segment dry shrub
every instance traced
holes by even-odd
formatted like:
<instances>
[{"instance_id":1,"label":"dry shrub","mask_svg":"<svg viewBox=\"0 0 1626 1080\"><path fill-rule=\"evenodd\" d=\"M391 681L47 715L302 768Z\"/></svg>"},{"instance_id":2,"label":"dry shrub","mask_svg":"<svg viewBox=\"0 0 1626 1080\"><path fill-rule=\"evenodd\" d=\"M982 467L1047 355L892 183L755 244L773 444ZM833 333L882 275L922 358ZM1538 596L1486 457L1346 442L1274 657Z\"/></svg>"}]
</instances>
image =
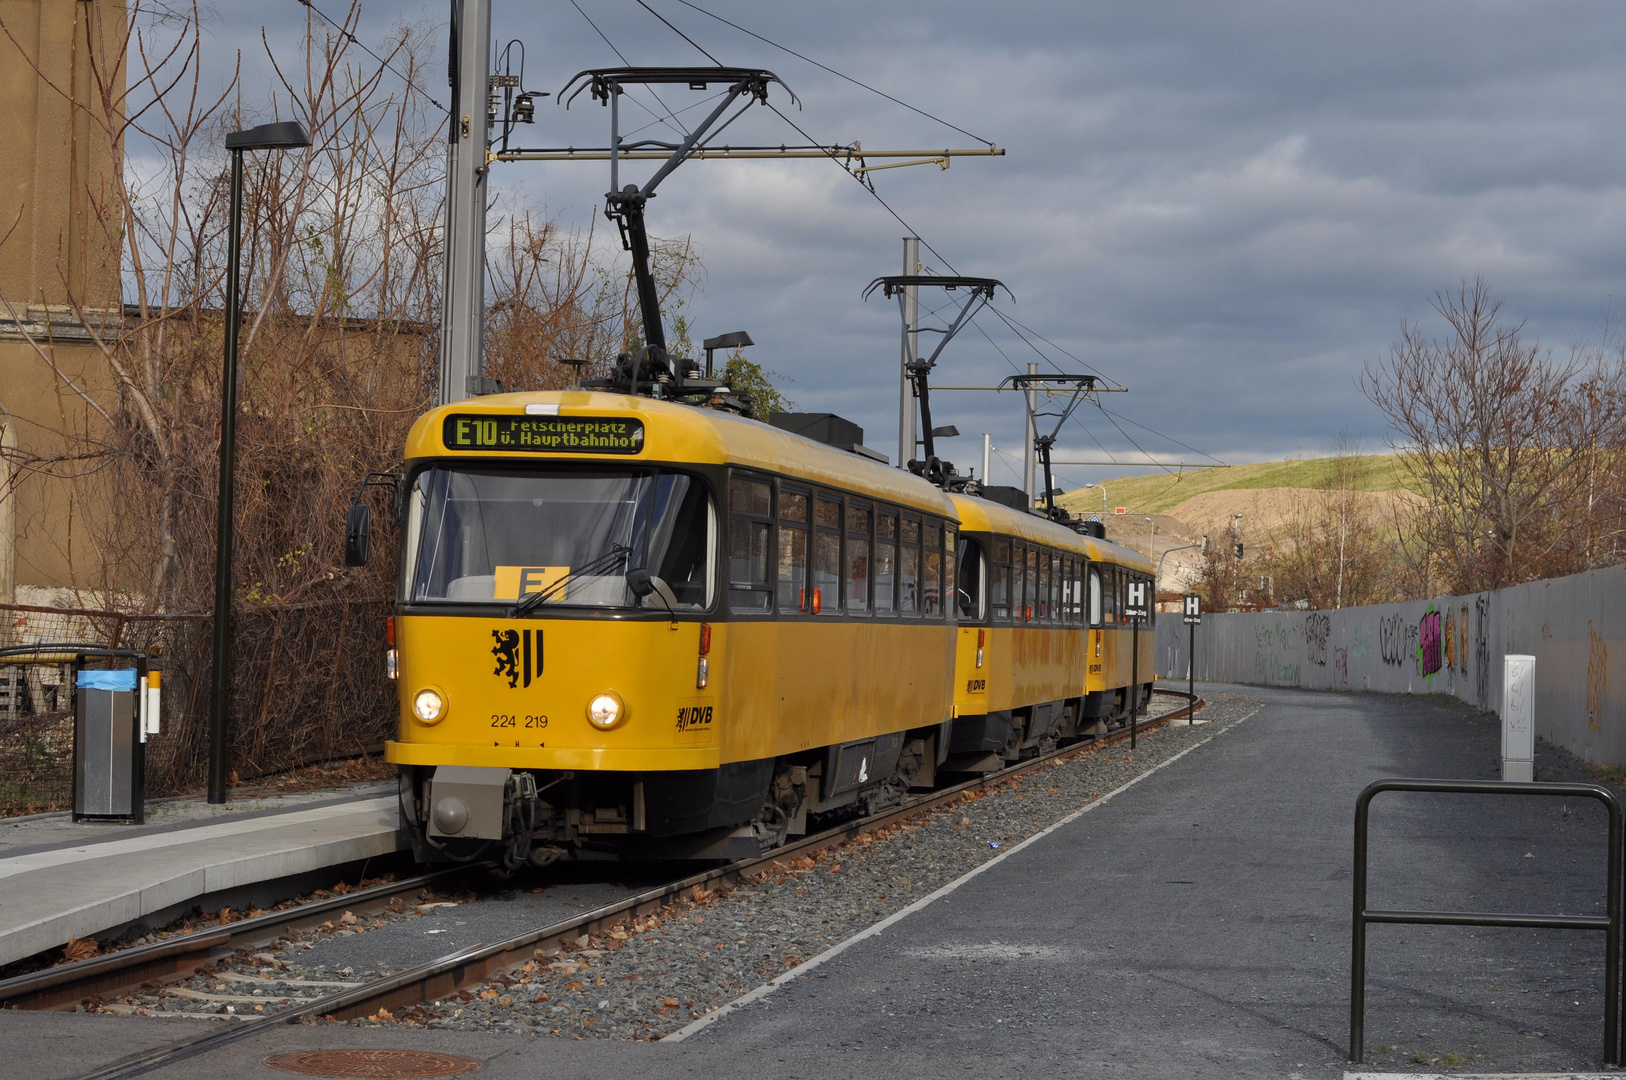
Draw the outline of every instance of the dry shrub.
<instances>
[{"instance_id":1,"label":"dry shrub","mask_svg":"<svg viewBox=\"0 0 1626 1080\"><path fill-rule=\"evenodd\" d=\"M443 27L398 25L372 57L353 41L361 6L353 2L339 32L310 16L298 56L269 55L278 80L266 97L245 100L236 81L211 97L199 61L210 37L203 8L135 0L126 25L102 17L87 32L98 83L77 110L115 155L139 146L111 186L84 194L118 270L96 287L63 283L79 323L88 329L114 391L105 394L77 384L40 341L34 351L91 419L66 435L73 452L51 461L14 453L13 469L95 479L93 541L101 568L91 604L133 615L199 616L132 624L125 643L164 654L167 731L149 750L149 786L158 791L197 783L206 759L212 601L229 180L224 134L275 118L300 120L312 137L312 150L246 153L239 392L236 446L231 754L241 778L363 752L389 736L396 716L393 688L382 672L383 626L394 591L393 510L382 492L369 491L380 535L371 564L359 570L342 567L343 512L368 472L397 470L406 431L434 396L440 310L444 115L431 101L425 59ZM590 375L608 370L614 354L637 343L629 280L617 250L603 251L594 237L522 208L499 221L487 328L488 372L515 390L564 386L575 373L559 359L585 359ZM658 274L669 309L679 312L699 269L691 245L659 244ZM0 311L24 301L0 295Z\"/></svg>"}]
</instances>

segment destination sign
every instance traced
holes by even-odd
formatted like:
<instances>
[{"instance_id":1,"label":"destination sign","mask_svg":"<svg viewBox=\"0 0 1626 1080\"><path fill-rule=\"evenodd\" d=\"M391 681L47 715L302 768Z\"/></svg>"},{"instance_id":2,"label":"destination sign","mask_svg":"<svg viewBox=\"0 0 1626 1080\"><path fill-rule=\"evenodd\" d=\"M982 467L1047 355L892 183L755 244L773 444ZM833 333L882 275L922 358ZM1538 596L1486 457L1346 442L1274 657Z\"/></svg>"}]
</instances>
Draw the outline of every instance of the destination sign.
<instances>
[{"instance_id":1,"label":"destination sign","mask_svg":"<svg viewBox=\"0 0 1626 1080\"><path fill-rule=\"evenodd\" d=\"M443 441L448 450L578 454L610 454L633 455L642 451L644 439L643 421L634 418L537 416L502 414L453 414L446 417L443 427Z\"/></svg>"}]
</instances>

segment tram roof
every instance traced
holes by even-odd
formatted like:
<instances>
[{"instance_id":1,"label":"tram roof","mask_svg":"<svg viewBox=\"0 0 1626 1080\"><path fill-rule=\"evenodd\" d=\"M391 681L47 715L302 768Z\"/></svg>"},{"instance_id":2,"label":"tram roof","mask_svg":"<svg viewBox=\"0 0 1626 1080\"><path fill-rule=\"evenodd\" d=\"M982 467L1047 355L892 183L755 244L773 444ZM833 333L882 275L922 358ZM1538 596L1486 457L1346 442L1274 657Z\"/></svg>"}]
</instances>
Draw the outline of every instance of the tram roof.
<instances>
[{"instance_id":1,"label":"tram roof","mask_svg":"<svg viewBox=\"0 0 1626 1080\"><path fill-rule=\"evenodd\" d=\"M925 480L870 459L735 414L629 395L591 391L553 391L480 396L431 409L415 421L406 439L406 459L501 458L505 460L686 463L743 466L786 475L944 515L954 513L948 496ZM534 421L636 420L642 423L642 445L636 452L548 451L514 448L456 448L446 445L447 420L460 417L484 419L511 417Z\"/></svg>"},{"instance_id":2,"label":"tram roof","mask_svg":"<svg viewBox=\"0 0 1626 1080\"><path fill-rule=\"evenodd\" d=\"M1153 569L1151 560L1133 549L1111 542L1084 535L1042 516L978 497L954 493L951 497L963 530L1007 535L1069 551L1085 553L1091 560L1110 562L1149 572Z\"/></svg>"}]
</instances>

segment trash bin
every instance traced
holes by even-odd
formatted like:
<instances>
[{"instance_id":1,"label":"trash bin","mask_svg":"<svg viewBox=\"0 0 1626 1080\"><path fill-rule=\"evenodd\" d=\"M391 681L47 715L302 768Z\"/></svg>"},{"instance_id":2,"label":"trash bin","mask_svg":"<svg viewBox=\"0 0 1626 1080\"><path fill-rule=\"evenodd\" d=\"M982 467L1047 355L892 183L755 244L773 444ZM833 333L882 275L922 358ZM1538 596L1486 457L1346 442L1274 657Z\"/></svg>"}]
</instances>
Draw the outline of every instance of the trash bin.
<instances>
[{"instance_id":1,"label":"trash bin","mask_svg":"<svg viewBox=\"0 0 1626 1080\"><path fill-rule=\"evenodd\" d=\"M144 660L138 658L136 667L95 669L84 667L87 656L81 653L75 663L74 819L108 819L141 822L144 818L144 745L147 733L144 721L148 709L148 674ZM103 652L103 659L115 659Z\"/></svg>"}]
</instances>

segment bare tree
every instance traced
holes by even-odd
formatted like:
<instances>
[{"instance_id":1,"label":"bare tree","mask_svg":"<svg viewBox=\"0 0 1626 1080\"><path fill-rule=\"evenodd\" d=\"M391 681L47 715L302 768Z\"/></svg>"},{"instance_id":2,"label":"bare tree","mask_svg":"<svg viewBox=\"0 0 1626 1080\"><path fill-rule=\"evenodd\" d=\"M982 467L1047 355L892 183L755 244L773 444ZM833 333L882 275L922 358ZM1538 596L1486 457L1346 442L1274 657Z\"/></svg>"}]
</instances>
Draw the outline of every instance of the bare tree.
<instances>
[{"instance_id":1,"label":"bare tree","mask_svg":"<svg viewBox=\"0 0 1626 1080\"><path fill-rule=\"evenodd\" d=\"M1275 595L1280 603L1302 603L1317 609L1331 609L1391 600L1393 547L1383 522L1371 503L1372 495L1359 489L1360 448L1349 435L1341 433L1329 462L1329 468L1313 489L1299 494L1280 531L1273 538Z\"/></svg>"},{"instance_id":2,"label":"bare tree","mask_svg":"<svg viewBox=\"0 0 1626 1080\"><path fill-rule=\"evenodd\" d=\"M1198 568L1199 572L1195 589L1202 597L1205 610L1220 612L1230 610L1238 603L1242 581L1239 561L1235 555L1235 548L1241 541L1235 518L1231 518L1223 534L1204 538L1208 541L1207 549L1202 552Z\"/></svg>"},{"instance_id":3,"label":"bare tree","mask_svg":"<svg viewBox=\"0 0 1626 1080\"><path fill-rule=\"evenodd\" d=\"M64 395L80 399L92 420L66 433L66 460L17 462L33 471L90 472L103 490L90 523L103 573L98 598L138 617L208 611L212 589L228 181L223 135L272 117L299 118L313 138L309 151L247 155L245 177L240 410L237 434L233 752L245 775L375 744L390 730L393 696L376 660L395 578L392 544L360 571L342 566L342 511L366 473L396 469L408 427L432 399L440 305L444 120L424 88L435 27L397 25L373 58L356 43L361 7L353 2L336 31L311 17L295 55L266 54L276 78L266 97L243 101L235 80L210 95L201 65L209 31L202 8L132 0L128 21L99 23L90 34L98 83L86 118L115 158L139 143L107 188L88 194L113 269L94 294L65 278L74 312L110 376L112 392L82 384L40 340L33 351ZM555 359L582 355L603 371L637 334L624 259L544 216L522 214L493 254L492 361L515 389L562 385ZM201 697L210 659L202 622L151 622L165 629L172 721L153 760L154 780L174 786L195 774L204 747ZM660 245L663 296L679 311L699 273L693 246L682 240ZM22 298L0 297L19 326ZM14 37L12 44L43 80L47 75Z\"/></svg>"},{"instance_id":4,"label":"bare tree","mask_svg":"<svg viewBox=\"0 0 1626 1080\"><path fill-rule=\"evenodd\" d=\"M1402 525L1401 545L1424 592L1472 592L1581 569L1586 565L1585 543L1578 554L1572 513L1585 502L1588 479L1596 480L1599 450L1620 445L1626 420L1626 368L1619 356L1574 349L1566 360L1522 338L1523 323L1508 325L1500 321L1501 305L1481 278L1450 294L1437 294L1431 305L1451 329L1444 339L1429 338L1416 323L1402 322L1400 338L1387 358L1365 369L1361 383L1364 393L1387 414L1395 434L1391 443L1429 500L1424 514Z\"/></svg>"}]
</instances>

